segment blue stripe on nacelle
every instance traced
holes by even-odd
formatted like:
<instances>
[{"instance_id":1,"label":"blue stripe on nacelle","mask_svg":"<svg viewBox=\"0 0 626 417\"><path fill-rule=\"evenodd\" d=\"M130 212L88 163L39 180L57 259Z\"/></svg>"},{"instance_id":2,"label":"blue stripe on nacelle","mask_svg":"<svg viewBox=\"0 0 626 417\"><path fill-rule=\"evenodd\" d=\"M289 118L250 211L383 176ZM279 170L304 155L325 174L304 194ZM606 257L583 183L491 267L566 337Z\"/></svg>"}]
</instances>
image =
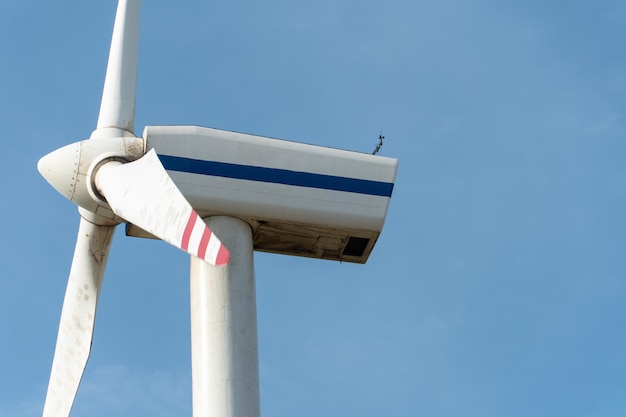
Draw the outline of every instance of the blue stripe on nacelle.
<instances>
[{"instance_id":1,"label":"blue stripe on nacelle","mask_svg":"<svg viewBox=\"0 0 626 417\"><path fill-rule=\"evenodd\" d=\"M391 197L394 184L384 182L303 172L272 168L225 163L221 162L200 160L168 155L158 155L166 170L238 179L297 186L331 190L387 197Z\"/></svg>"}]
</instances>

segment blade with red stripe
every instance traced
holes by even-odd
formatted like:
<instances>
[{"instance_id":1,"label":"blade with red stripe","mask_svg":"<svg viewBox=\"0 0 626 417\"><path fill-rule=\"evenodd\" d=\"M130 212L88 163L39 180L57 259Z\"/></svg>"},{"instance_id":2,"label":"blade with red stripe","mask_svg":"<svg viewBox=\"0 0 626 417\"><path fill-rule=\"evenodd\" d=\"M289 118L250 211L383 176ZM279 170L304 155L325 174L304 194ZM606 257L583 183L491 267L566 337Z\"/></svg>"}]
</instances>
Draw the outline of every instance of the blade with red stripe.
<instances>
[{"instance_id":1,"label":"blade with red stripe","mask_svg":"<svg viewBox=\"0 0 626 417\"><path fill-rule=\"evenodd\" d=\"M192 255L202 259L213 265L226 265L229 260L229 252L194 210L171 179L159 160L153 149L137 161L124 164L111 162L103 166L95 173L97 188L105 197L116 215Z\"/></svg>"},{"instance_id":2,"label":"blade with red stripe","mask_svg":"<svg viewBox=\"0 0 626 417\"><path fill-rule=\"evenodd\" d=\"M199 217L195 211L192 211L187 221L181 242L181 249L199 258L203 259L212 264L219 265L227 264L229 259L229 253L219 240L206 225L203 220Z\"/></svg>"}]
</instances>

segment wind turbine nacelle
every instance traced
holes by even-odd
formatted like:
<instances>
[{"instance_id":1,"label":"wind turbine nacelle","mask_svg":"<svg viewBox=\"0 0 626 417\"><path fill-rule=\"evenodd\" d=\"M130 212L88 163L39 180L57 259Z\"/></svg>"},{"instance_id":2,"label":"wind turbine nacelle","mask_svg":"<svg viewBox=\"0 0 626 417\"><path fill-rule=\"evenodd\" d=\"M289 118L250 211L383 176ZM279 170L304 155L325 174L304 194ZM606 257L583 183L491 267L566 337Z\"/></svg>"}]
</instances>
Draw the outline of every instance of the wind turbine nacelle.
<instances>
[{"instance_id":1,"label":"wind turbine nacelle","mask_svg":"<svg viewBox=\"0 0 626 417\"><path fill-rule=\"evenodd\" d=\"M172 179L200 216L205 217L220 215L238 217L248 222L253 230L255 250L275 253L360 263L365 263L383 227L399 163L396 159L221 130L191 126L148 126L143 132L147 150L154 149ZM129 224L126 233L131 236L151 237L135 225Z\"/></svg>"}]
</instances>

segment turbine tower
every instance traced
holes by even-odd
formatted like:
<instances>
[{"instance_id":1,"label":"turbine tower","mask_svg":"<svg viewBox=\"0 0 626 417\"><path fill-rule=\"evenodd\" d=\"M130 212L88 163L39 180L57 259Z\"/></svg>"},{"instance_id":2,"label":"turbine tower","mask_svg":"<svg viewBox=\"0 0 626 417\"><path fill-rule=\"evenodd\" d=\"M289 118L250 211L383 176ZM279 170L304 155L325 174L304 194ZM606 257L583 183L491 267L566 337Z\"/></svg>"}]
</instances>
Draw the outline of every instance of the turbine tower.
<instances>
[{"instance_id":1,"label":"turbine tower","mask_svg":"<svg viewBox=\"0 0 626 417\"><path fill-rule=\"evenodd\" d=\"M383 227L399 162L388 158L196 126L147 126L139 138L134 133L135 98L137 71L140 0L119 0L97 127L87 139L56 150L40 159L37 169L54 188L79 207L80 221L74 256L68 280L43 416L68 417L90 353L99 292L115 226L125 222L127 236L161 239L191 255L190 279L193 399L193 416L247 417L260 415L256 304L253 250L350 262L365 263Z\"/></svg>"}]
</instances>

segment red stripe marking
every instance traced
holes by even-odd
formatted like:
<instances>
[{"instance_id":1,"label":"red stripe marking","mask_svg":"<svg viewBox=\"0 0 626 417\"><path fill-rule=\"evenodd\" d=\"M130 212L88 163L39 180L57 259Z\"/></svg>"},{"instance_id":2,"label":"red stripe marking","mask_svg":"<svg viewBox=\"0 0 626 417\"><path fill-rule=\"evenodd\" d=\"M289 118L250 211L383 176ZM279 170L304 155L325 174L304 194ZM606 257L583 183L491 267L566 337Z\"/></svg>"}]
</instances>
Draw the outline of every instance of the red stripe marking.
<instances>
[{"instance_id":1,"label":"red stripe marking","mask_svg":"<svg viewBox=\"0 0 626 417\"><path fill-rule=\"evenodd\" d=\"M205 227L199 246L198 250L198 254L197 256L202 259L204 259L210 238L212 234L211 230L207 227Z\"/></svg>"},{"instance_id":2,"label":"red stripe marking","mask_svg":"<svg viewBox=\"0 0 626 417\"><path fill-rule=\"evenodd\" d=\"M188 247L190 239L196 220L198 216L196 212L192 210L185 228L183 235L181 244L181 248L185 251L188 251Z\"/></svg>"},{"instance_id":3,"label":"red stripe marking","mask_svg":"<svg viewBox=\"0 0 626 417\"><path fill-rule=\"evenodd\" d=\"M227 248L222 244L220 244L220 246L216 259L216 266L219 266L229 264L230 254Z\"/></svg>"}]
</instances>

